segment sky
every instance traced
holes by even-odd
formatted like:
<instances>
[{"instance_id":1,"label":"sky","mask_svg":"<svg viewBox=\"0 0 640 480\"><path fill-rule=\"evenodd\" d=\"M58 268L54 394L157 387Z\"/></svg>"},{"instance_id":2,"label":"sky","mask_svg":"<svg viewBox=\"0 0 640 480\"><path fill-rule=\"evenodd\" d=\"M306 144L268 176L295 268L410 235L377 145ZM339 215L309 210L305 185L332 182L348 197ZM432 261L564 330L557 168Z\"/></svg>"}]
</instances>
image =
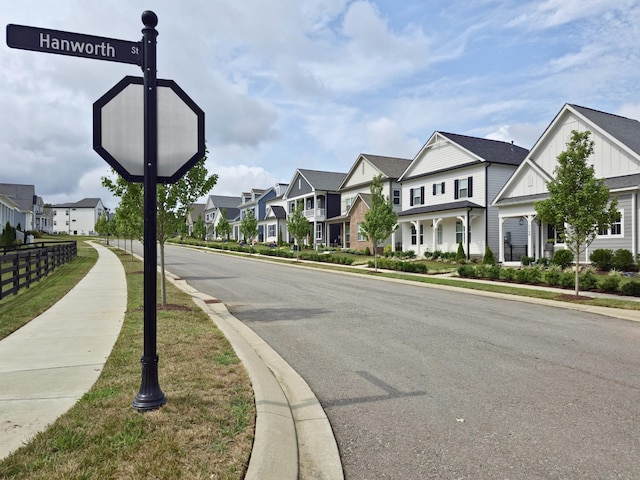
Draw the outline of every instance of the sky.
<instances>
[{"instance_id":1,"label":"sky","mask_svg":"<svg viewBox=\"0 0 640 480\"><path fill-rule=\"evenodd\" d=\"M361 153L413 159L435 130L512 142L530 149L566 102L640 120L640 3L635 0L277 0L153 0L102 0L96 3L83 0L4 0L0 13L1 23L32 26L132 41L141 40L142 12L151 8L158 16L158 78L174 80L205 112L208 172L218 174L218 183L209 194L239 196L244 191L289 182L298 168L347 173ZM32 184L47 204L74 202L87 197L99 197L108 208L115 208L118 202L101 184L101 178L110 174L110 167L92 148L92 104L126 75L142 76L139 66L9 48L4 40L0 46L0 183Z\"/></svg>"}]
</instances>

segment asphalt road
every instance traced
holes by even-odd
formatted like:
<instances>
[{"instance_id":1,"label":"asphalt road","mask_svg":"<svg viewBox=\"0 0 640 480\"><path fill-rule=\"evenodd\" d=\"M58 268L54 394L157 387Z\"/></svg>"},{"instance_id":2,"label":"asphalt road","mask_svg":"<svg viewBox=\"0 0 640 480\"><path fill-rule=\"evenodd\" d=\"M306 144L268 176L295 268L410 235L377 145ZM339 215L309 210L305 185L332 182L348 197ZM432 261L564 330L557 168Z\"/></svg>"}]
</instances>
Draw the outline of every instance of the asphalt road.
<instances>
[{"instance_id":1,"label":"asphalt road","mask_svg":"<svg viewBox=\"0 0 640 480\"><path fill-rule=\"evenodd\" d=\"M489 298L463 293L306 269L167 246L165 267L199 290L221 299L233 314L259 334L309 383L326 411L336 435L347 480L399 479L640 479L640 324L569 310Z\"/></svg>"}]
</instances>

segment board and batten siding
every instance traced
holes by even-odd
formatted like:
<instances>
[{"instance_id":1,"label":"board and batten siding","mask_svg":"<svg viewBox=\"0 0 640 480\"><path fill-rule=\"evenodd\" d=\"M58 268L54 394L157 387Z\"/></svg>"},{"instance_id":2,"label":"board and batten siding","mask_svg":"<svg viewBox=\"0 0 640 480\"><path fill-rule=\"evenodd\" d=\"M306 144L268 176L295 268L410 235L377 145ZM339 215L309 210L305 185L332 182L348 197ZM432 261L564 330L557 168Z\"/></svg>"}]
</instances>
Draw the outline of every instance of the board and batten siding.
<instances>
[{"instance_id":1,"label":"board and batten siding","mask_svg":"<svg viewBox=\"0 0 640 480\"><path fill-rule=\"evenodd\" d=\"M294 179L288 193L287 198L294 198L314 192L310 184L302 177L299 173Z\"/></svg>"},{"instance_id":2,"label":"board and batten siding","mask_svg":"<svg viewBox=\"0 0 640 480\"><path fill-rule=\"evenodd\" d=\"M409 177L413 177L421 175L427 175L431 173L447 169L454 169L459 166L467 164L478 159L470 155L457 146L448 141L440 141L428 147L420 154L422 156L416 161L414 161L410 169L405 176Z\"/></svg>"},{"instance_id":3,"label":"board and batten siding","mask_svg":"<svg viewBox=\"0 0 640 480\"><path fill-rule=\"evenodd\" d=\"M498 256L500 242L504 240L500 238L499 225L499 208L491 206L492 202L514 172L517 168L515 166L496 164L491 164L486 168L485 173L487 181L486 194L486 202L487 243L496 257Z\"/></svg>"},{"instance_id":4,"label":"board and batten siding","mask_svg":"<svg viewBox=\"0 0 640 480\"><path fill-rule=\"evenodd\" d=\"M582 132L587 130L591 131L590 139L594 141L594 151L588 162L593 165L596 177L601 178L620 176L629 174L640 173L640 166L637 161L619 147L611 143L609 139L594 128L571 113L562 123L556 126L556 131L536 149L534 161L549 174L553 174L557 163L557 158L560 153L566 150L567 144L571 138L571 132L574 130Z\"/></svg>"}]
</instances>

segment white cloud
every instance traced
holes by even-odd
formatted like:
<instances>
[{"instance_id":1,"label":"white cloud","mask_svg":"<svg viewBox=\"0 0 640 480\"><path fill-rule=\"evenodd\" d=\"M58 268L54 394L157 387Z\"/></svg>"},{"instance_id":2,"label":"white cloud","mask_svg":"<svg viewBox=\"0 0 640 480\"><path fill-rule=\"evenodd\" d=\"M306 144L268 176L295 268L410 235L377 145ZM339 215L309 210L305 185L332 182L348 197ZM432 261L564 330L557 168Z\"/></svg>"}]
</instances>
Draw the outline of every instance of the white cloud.
<instances>
[{"instance_id":1,"label":"white cloud","mask_svg":"<svg viewBox=\"0 0 640 480\"><path fill-rule=\"evenodd\" d=\"M640 120L640 103L626 103L621 106L617 112L618 115L626 117L631 119Z\"/></svg>"},{"instance_id":2,"label":"white cloud","mask_svg":"<svg viewBox=\"0 0 640 480\"><path fill-rule=\"evenodd\" d=\"M252 188L265 189L272 187L277 183L275 176L261 167L250 166L242 164L232 166L220 166L214 170L218 175L218 183L210 194L222 195L239 196L243 192L250 191Z\"/></svg>"},{"instance_id":3,"label":"white cloud","mask_svg":"<svg viewBox=\"0 0 640 480\"><path fill-rule=\"evenodd\" d=\"M421 147L421 143L416 139L408 138L405 131L394 121L386 117L382 117L378 119L368 123L366 127L368 135L367 140L368 151L363 153L372 153L385 156L390 156L404 158L413 158Z\"/></svg>"}]
</instances>

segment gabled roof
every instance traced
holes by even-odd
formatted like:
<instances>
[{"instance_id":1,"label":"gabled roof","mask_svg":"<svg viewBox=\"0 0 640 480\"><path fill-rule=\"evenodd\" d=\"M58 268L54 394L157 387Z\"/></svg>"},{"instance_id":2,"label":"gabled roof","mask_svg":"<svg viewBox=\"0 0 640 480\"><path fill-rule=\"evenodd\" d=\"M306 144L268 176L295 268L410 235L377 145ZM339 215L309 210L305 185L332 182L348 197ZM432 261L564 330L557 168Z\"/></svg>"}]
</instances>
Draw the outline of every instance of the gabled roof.
<instances>
[{"instance_id":1,"label":"gabled roof","mask_svg":"<svg viewBox=\"0 0 640 480\"><path fill-rule=\"evenodd\" d=\"M11 199L15 203L17 204L19 209L25 211L30 211L33 209L35 192L35 186L33 185L18 184L0 183L0 193Z\"/></svg>"},{"instance_id":2,"label":"gabled roof","mask_svg":"<svg viewBox=\"0 0 640 480\"><path fill-rule=\"evenodd\" d=\"M365 160L372 164L385 178L396 180L403 174L407 167L411 164L412 160L410 159L382 156L361 153L353 164L348 173L345 177L339 188L343 189L356 169L357 169L361 161Z\"/></svg>"},{"instance_id":3,"label":"gabled roof","mask_svg":"<svg viewBox=\"0 0 640 480\"><path fill-rule=\"evenodd\" d=\"M209 195L208 199L215 207L220 209L225 208L237 208L241 202L241 198L237 196Z\"/></svg>"},{"instance_id":4,"label":"gabled roof","mask_svg":"<svg viewBox=\"0 0 640 480\"><path fill-rule=\"evenodd\" d=\"M636 120L631 119L572 104L568 104L578 112L622 143L626 145L637 154L640 154L640 123Z\"/></svg>"},{"instance_id":5,"label":"gabled roof","mask_svg":"<svg viewBox=\"0 0 640 480\"><path fill-rule=\"evenodd\" d=\"M58 204L52 206L55 208L96 208L98 204L102 202L100 198L85 198L77 202L72 203Z\"/></svg>"},{"instance_id":6,"label":"gabled roof","mask_svg":"<svg viewBox=\"0 0 640 480\"><path fill-rule=\"evenodd\" d=\"M204 221L205 216L204 215L205 208L205 204L192 204L192 205L189 211L189 215L192 220L197 220L199 215Z\"/></svg>"},{"instance_id":7,"label":"gabled roof","mask_svg":"<svg viewBox=\"0 0 640 480\"><path fill-rule=\"evenodd\" d=\"M501 141L462 135L444 132L438 132L442 135L446 137L482 159L494 163L498 163L518 166L525 158L528 153L527 149L517 146L512 143Z\"/></svg>"},{"instance_id":8,"label":"gabled roof","mask_svg":"<svg viewBox=\"0 0 640 480\"><path fill-rule=\"evenodd\" d=\"M351 213L355 206L359 197L363 203L368 207L370 208L371 206L371 200L372 194L358 193L356 196L349 209L346 216L347 218L351 216Z\"/></svg>"},{"instance_id":9,"label":"gabled roof","mask_svg":"<svg viewBox=\"0 0 640 480\"><path fill-rule=\"evenodd\" d=\"M273 205L269 207L273 213L274 217L278 219L285 219L286 217L286 211L284 207L277 205Z\"/></svg>"},{"instance_id":10,"label":"gabled roof","mask_svg":"<svg viewBox=\"0 0 640 480\"><path fill-rule=\"evenodd\" d=\"M446 132L436 131L431 136L400 178L400 182L414 177L404 177L410 173L415 163L421 161L423 157L423 153L429 148L440 143L445 139L469 153L474 161L478 163L484 162L518 166L523 162L529 152L527 149L520 147L508 142L457 134ZM451 168L459 168L464 165L457 165ZM468 161L464 166L469 165Z\"/></svg>"},{"instance_id":11,"label":"gabled roof","mask_svg":"<svg viewBox=\"0 0 640 480\"><path fill-rule=\"evenodd\" d=\"M298 171L315 190L326 191L335 191L337 192L347 174L344 173L332 172L303 169L298 169Z\"/></svg>"}]
</instances>

